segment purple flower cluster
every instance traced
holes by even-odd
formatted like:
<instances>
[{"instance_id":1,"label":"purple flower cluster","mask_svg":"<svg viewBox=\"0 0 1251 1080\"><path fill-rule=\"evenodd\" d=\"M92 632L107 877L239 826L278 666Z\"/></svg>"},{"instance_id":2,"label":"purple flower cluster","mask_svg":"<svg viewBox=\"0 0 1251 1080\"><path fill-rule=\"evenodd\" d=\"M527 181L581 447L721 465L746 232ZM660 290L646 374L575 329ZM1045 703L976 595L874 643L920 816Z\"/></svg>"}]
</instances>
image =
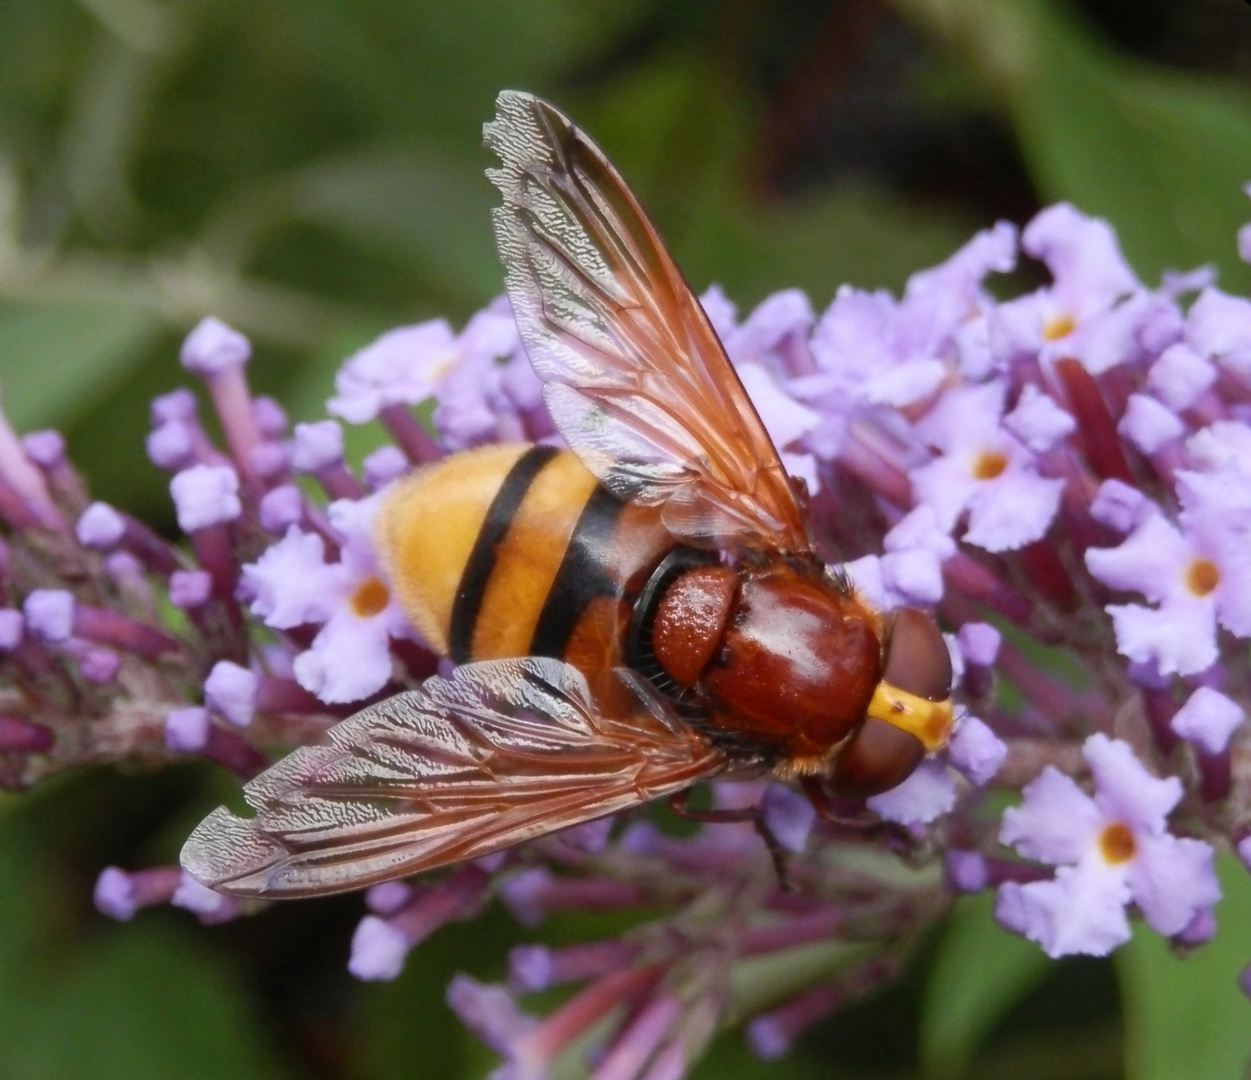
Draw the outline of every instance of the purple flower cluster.
<instances>
[{"instance_id":1,"label":"purple flower cluster","mask_svg":"<svg viewBox=\"0 0 1251 1080\"><path fill-rule=\"evenodd\" d=\"M798 291L774 294L743 319L716 287L702 301L791 472L807 483L818 542L873 604L933 606L949 634L962 712L950 744L897 788L859 805L813 805L785 784L715 783L713 800L728 807L758 805L788 857L789 891L749 825L710 825L679 839L643 819L591 823L429 879L374 887L351 947L350 970L362 979L393 979L420 940L498 898L528 927L561 910L632 909L639 919L625 936L557 948L529 944L513 952L507 986L458 977L449 990L451 1007L506 1060L498 1077L536 1077L591 1038L595 1077L679 1078L729 1013L753 1016L747 1036L761 1056L779 1055L802 1030L897 972L912 941L959 893L995 889L997 920L1056 955L1106 954L1129 937L1129 916L1188 946L1212 936L1220 893L1212 864L1217 848L1232 849L1251 867L1251 736L1245 723L1251 628L1251 301L1222 293L1203 270L1144 285L1124 261L1110 226L1062 204L1041 212L1020 235L1006 223L978 235L941 265L913 276L900 297L843 287L819 317ZM556 441L505 301L496 301L457 332L441 320L391 331L345 361L324 420L290 427L281 407L247 389L248 341L211 318L186 338L182 364L205 382L225 447L210 439L188 390L154 401L147 452L165 470L185 542L173 545L117 509L90 501L55 432L18 437L0 421L0 570L8 606L0 610L0 784L17 789L75 763L204 756L248 778L276 752L313 740L360 705L417 683L441 664L400 610L375 550L372 522L384 487L399 475L449 452L496 441ZM95 896L101 911L125 919L148 904L171 902L212 923L245 911L167 867L102 873ZM380 421L392 438L354 469L344 460L342 422ZM1013 270L1022 254L1046 266L1049 285L998 301L985 281ZM544 1017L526 1012L519 997L567 985L565 1003ZM991 791L1017 792L1020 801L995 819L986 805ZM432 408L432 430L415 419L414 406Z\"/></svg>"}]
</instances>

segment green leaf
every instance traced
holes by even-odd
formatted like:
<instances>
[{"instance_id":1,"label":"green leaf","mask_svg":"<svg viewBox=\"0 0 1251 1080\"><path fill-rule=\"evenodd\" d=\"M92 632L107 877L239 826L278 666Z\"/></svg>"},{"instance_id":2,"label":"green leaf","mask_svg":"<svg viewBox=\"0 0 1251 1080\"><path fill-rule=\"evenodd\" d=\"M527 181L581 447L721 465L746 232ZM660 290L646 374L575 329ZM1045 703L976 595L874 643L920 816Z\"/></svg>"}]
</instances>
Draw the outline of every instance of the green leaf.
<instances>
[{"instance_id":1,"label":"green leaf","mask_svg":"<svg viewBox=\"0 0 1251 1080\"><path fill-rule=\"evenodd\" d=\"M494 249L489 214L497 199L483 173L487 157L472 161L414 151L380 150L332 161L302 173L293 183L294 213L367 240L428 272L432 284L466 294L476 303L482 303L502 290L502 272Z\"/></svg>"},{"instance_id":2,"label":"green leaf","mask_svg":"<svg viewBox=\"0 0 1251 1080\"><path fill-rule=\"evenodd\" d=\"M145 349L162 327L154 314L136 306L102 301L83 301L0 308L0 385L3 389L3 412L19 432L50 425L62 426L140 362Z\"/></svg>"},{"instance_id":3,"label":"green leaf","mask_svg":"<svg viewBox=\"0 0 1251 1080\"><path fill-rule=\"evenodd\" d=\"M484 981L498 981L508 949L517 939L516 925L496 906L468 922L450 924L419 945L409 957L402 974L395 981L360 984L351 999L347 1028L354 1038L353 1052L346 1064L346 1074L354 1080L442 1080L449 1077L484 1077L499 1061L499 1056L474 1037L446 1005L446 988L456 972L465 971Z\"/></svg>"},{"instance_id":4,"label":"green leaf","mask_svg":"<svg viewBox=\"0 0 1251 1080\"><path fill-rule=\"evenodd\" d=\"M277 1080L285 1074L258 1038L259 1018L245 1014L238 986L174 934L140 923L104 935L63 966L46 999L31 1003L20 1031L8 1033L4 1054L6 1077L12 1080L209 1080Z\"/></svg>"},{"instance_id":5,"label":"green leaf","mask_svg":"<svg viewBox=\"0 0 1251 1080\"><path fill-rule=\"evenodd\" d=\"M1192 75L1134 60L1114 50L1057 3L1027 0L1006 4L993 0L893 0L896 5L965 53L992 103L1012 119L1029 171L1044 201L1068 200L1086 213L1106 218L1116 227L1126 256L1149 284L1163 270L1213 264L1220 270L1222 287L1234 292L1251 289L1251 271L1237 259L1235 232L1251 215L1242 187L1251 177L1251 95L1241 83Z\"/></svg>"},{"instance_id":6,"label":"green leaf","mask_svg":"<svg viewBox=\"0 0 1251 1080\"><path fill-rule=\"evenodd\" d=\"M287 1075L261 1034L261 1018L247 1013L245 989L228 967L190 945L184 933L196 924L184 913L166 913L161 926L151 912L121 927L92 912L85 924L77 890L86 880L77 874L65 880L55 871L56 861L32 839L28 801L15 812L0 815L0 1045L0 1075L9 1080L283 1080Z\"/></svg>"},{"instance_id":7,"label":"green leaf","mask_svg":"<svg viewBox=\"0 0 1251 1080\"><path fill-rule=\"evenodd\" d=\"M1240 88L1124 60L1098 44L1078 27L1051 13L1038 19L1034 31L1035 56L1028 79L1019 86L1014 105L1022 148L1045 199L1069 199L1085 212L1107 218L1115 225L1128 258L1150 282L1162 269L1182 269L1206 263L1216 264L1226 289L1245 289L1251 277L1236 256L1235 235L1251 214L1242 186L1251 178L1251 96Z\"/></svg>"},{"instance_id":8,"label":"green leaf","mask_svg":"<svg viewBox=\"0 0 1251 1080\"><path fill-rule=\"evenodd\" d=\"M1172 952L1166 940L1139 923L1132 942L1114 954L1124 1002L1127 1036L1127 1075L1130 1080L1241 1080L1251 1063L1251 1005L1236 983L1240 971L1251 962L1251 877L1235 858L1227 853L1218 859L1217 867L1224 896L1216 910L1219 926L1216 938L1182 958Z\"/></svg>"},{"instance_id":9,"label":"green leaf","mask_svg":"<svg viewBox=\"0 0 1251 1080\"><path fill-rule=\"evenodd\" d=\"M793 1051L776 1060L766 1061L754 1055L748 1047L744 1033L740 1028L719 1035L705 1056L692 1064L688 1080L787 1080L831 1080L835 1077L847 1075L843 1070L831 1074L829 1061L815 1060L798 1051Z\"/></svg>"},{"instance_id":10,"label":"green leaf","mask_svg":"<svg viewBox=\"0 0 1251 1080\"><path fill-rule=\"evenodd\" d=\"M992 919L994 895L988 893L962 899L955 908L934 959L921 1016L920 1051L925 1076L950 1077L965 1074L983 1040L999 1020L1044 977L1051 963L1036 944L1004 931Z\"/></svg>"},{"instance_id":11,"label":"green leaf","mask_svg":"<svg viewBox=\"0 0 1251 1080\"><path fill-rule=\"evenodd\" d=\"M744 166L752 151L751 103L708 62L706 53L672 52L614 84L612 93L591 110L569 108L606 150L640 199L696 292L718 282L742 310L781 288L796 287L806 291L820 311L845 281L863 288L901 288L911 273L944 259L966 239L975 225L954 215L910 207L902 200L865 185L844 184L811 196L764 206L751 200Z\"/></svg>"}]
</instances>

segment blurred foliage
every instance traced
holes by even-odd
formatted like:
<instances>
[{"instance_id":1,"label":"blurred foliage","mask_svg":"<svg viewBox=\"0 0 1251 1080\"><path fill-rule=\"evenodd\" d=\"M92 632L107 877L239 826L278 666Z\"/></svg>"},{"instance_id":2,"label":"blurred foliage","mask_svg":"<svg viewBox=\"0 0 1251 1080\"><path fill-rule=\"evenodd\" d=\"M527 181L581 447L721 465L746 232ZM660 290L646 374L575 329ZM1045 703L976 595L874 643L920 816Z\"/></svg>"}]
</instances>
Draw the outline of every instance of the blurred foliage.
<instances>
[{"instance_id":1,"label":"blurred foliage","mask_svg":"<svg viewBox=\"0 0 1251 1080\"><path fill-rule=\"evenodd\" d=\"M821 308L841 282L894 288L999 216L1023 223L1041 204L1065 198L1114 222L1140 274L1212 262L1233 291L1251 283L1234 250L1234 231L1250 214L1240 186L1251 177L1251 8L1230 0L1088 0L1078 8L1035 0L789 0L461 0L8 0L0 6L0 370L6 410L19 428L62 427L97 494L169 527L165 479L142 455L149 397L183 382L175 360L180 336L205 313L222 316L256 341L253 385L280 398L299 420L317 415L341 358L385 327L441 314L460 321L499 291L479 130L501 86L529 88L555 99L593 132L639 192L698 290L717 280L744 309L777 288L801 285ZM492 1060L441 1004L444 986L455 969L497 978L507 944L527 937L502 914L440 932L392 985L353 984L342 967L358 900L291 905L232 926L204 930L181 912L144 913L130 926L108 925L89 908L91 880L105 862L139 865L172 860L187 824L216 801L221 780L188 768L152 778L86 774L0 809L0 1078L399 1078L480 1076ZM1036 949L995 929L984 901L968 901L894 989L820 1027L781 1063L758 1063L734 1035L720 1041L694 1075L746 1077L1234 1077L1245 1054L1248 1011L1229 979L1251 952L1251 905L1244 873L1231 872L1218 943L1181 963L1147 933L1117 963L1042 963Z\"/></svg>"}]
</instances>

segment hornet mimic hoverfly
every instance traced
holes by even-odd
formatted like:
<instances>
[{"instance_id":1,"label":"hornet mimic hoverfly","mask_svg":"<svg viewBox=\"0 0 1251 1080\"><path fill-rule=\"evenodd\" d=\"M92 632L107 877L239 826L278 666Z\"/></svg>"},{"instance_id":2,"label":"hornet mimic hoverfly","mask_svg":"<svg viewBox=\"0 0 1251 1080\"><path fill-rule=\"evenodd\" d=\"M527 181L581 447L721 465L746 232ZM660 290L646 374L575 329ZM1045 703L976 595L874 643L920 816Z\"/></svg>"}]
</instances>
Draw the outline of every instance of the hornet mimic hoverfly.
<instances>
[{"instance_id":1,"label":"hornet mimic hoverfly","mask_svg":"<svg viewBox=\"0 0 1251 1080\"><path fill-rule=\"evenodd\" d=\"M569 448L497 444L453 455L399 480L383 501L376 534L391 585L426 641L459 665L453 674L369 706L331 729L324 744L297 749L244 787L251 819L219 808L196 829L183 850L182 863L197 880L224 893L284 897L354 889L487 853L684 790L714 776L771 773L826 791L861 796L894 787L946 738L952 722L950 659L936 623L920 610L878 613L815 555L802 488L791 481L708 319L631 192L600 150L558 110L531 95L502 92L484 138L503 164L487 173L504 198L493 220L512 308L551 417Z\"/></svg>"}]
</instances>

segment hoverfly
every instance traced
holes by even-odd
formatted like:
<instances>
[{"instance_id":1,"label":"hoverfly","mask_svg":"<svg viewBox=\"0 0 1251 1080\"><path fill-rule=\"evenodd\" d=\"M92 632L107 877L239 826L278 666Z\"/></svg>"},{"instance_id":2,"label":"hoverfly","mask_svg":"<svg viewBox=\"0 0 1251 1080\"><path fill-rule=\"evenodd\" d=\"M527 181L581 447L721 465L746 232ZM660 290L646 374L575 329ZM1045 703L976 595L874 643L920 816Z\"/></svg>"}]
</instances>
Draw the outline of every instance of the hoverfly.
<instances>
[{"instance_id":1,"label":"hoverfly","mask_svg":"<svg viewBox=\"0 0 1251 1080\"><path fill-rule=\"evenodd\" d=\"M497 444L453 455L398 481L382 503L377 536L391 585L425 640L460 665L453 674L368 707L331 728L325 744L299 748L244 787L252 819L219 808L196 829L182 851L183 866L202 883L229 894L289 897L352 889L478 856L687 789L716 775L771 773L859 796L894 787L946 738L952 722L950 659L937 625L920 610L878 613L815 554L800 486L792 482L704 312L631 192L601 151L555 107L525 93L505 91L483 133L503 164L487 173L504 197L493 220L513 311L552 418L569 448Z\"/></svg>"}]
</instances>

